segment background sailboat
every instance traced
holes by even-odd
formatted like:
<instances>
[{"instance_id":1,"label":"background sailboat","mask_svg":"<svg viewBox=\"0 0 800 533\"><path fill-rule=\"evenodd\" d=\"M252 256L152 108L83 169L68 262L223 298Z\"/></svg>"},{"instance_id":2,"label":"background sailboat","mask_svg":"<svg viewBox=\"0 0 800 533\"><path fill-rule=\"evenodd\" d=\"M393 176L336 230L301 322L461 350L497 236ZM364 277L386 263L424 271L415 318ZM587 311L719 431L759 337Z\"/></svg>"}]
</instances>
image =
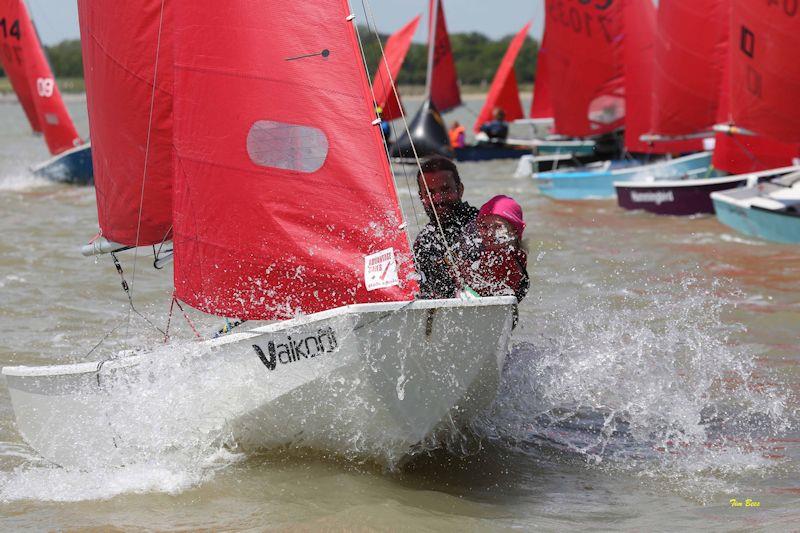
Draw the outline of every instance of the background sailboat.
<instances>
[{"instance_id":1,"label":"background sailboat","mask_svg":"<svg viewBox=\"0 0 800 533\"><path fill-rule=\"evenodd\" d=\"M756 154L766 153L770 163L786 161L791 157L796 165L800 147L800 140L800 115L795 99L800 89L800 71L795 52L800 44L800 23L786 5L774 4L757 5L734 0L730 27L731 67L730 85L732 94L728 115L724 120L722 137L747 146L761 148ZM784 243L800 244L800 166L793 166L762 171L754 176L740 176L747 181L748 187L711 194L718 220L747 235ZM771 183L757 183L770 179ZM753 132L761 137L752 137Z\"/></svg>"},{"instance_id":2,"label":"background sailboat","mask_svg":"<svg viewBox=\"0 0 800 533\"><path fill-rule=\"evenodd\" d=\"M693 2L672 2L661 7L660 18L666 46L662 46L656 59L658 73L654 124L656 131L667 131L664 140L677 133L678 138L712 134L713 124L727 119L731 104L730 57L735 51L729 37L730 2L713 0L704 5ZM615 184L619 205L628 209L641 209L658 214L685 215L715 212L710 196L712 192L746 185L751 176L743 177L735 174L757 172L771 167L790 165L792 154L798 154L796 146L762 137L742 137L716 133L712 167L700 175L655 176L651 179ZM688 67L702 68L710 74L703 79ZM687 66L682 70L675 70L679 64ZM708 12L718 15L708 19ZM663 139L653 145L661 146ZM700 33L700 28L705 28L705 33ZM716 88L710 85L715 80Z\"/></svg>"},{"instance_id":3,"label":"background sailboat","mask_svg":"<svg viewBox=\"0 0 800 533\"><path fill-rule=\"evenodd\" d=\"M79 3L92 126L118 118L101 112L115 98L125 98L132 117L142 112L148 127L141 131L137 122L127 132L141 152L132 170L143 170L139 180L109 172L98 179L98 216L103 240L94 252L132 246L135 258L143 244L174 239L174 304L183 302L212 315L256 321L250 329L193 345L74 365L3 368L21 434L44 457L61 464L81 464L88 452L116 465L148 450L136 432L128 431L148 409L130 410L110 399L168 389L174 368L190 369L198 406L192 417L169 421L232 437L239 448L298 446L368 457L393 466L427 440L451 436L495 396L511 332L513 297L418 301L415 266L364 67L354 21L347 1L327 0L312 10L301 4L228 2L222 17L217 0L140 0L122 5L84 0ZM94 152L100 168L127 154L123 138L109 136ZM128 210L107 212L110 203L134 196ZM113 92L130 81L127 96ZM152 158L175 162L158 168ZM170 414L159 412L159 424Z\"/></svg>"},{"instance_id":4,"label":"background sailboat","mask_svg":"<svg viewBox=\"0 0 800 533\"><path fill-rule=\"evenodd\" d=\"M26 6L23 0L0 0L0 18L3 22L0 33L0 61L23 108L33 131L43 135L49 151L55 157L31 168L34 174L57 181L79 184L91 184L93 177L90 145L81 140L65 106Z\"/></svg>"},{"instance_id":5,"label":"background sailboat","mask_svg":"<svg viewBox=\"0 0 800 533\"><path fill-rule=\"evenodd\" d=\"M386 43L383 51L385 60L379 62L374 78L372 87L376 102L381 111L381 119L388 121L402 117L401 100L396 91L396 81L410 47L412 39L417 30L421 16L420 14L399 30L390 36Z\"/></svg>"}]
</instances>

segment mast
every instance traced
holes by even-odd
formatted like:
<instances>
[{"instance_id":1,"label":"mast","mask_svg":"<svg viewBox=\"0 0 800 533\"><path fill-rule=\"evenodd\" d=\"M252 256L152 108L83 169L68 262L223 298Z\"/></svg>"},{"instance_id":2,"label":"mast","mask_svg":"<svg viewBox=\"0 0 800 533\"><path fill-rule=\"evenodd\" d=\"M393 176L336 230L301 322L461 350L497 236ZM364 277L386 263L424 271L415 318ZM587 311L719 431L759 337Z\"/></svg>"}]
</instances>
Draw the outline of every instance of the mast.
<instances>
[{"instance_id":1,"label":"mast","mask_svg":"<svg viewBox=\"0 0 800 533\"><path fill-rule=\"evenodd\" d=\"M431 0L430 6L432 11L429 15L429 32L428 53L428 57L426 79L426 99L430 99L431 95L433 67L435 55L436 41L436 33L438 26L439 0Z\"/></svg>"}]
</instances>

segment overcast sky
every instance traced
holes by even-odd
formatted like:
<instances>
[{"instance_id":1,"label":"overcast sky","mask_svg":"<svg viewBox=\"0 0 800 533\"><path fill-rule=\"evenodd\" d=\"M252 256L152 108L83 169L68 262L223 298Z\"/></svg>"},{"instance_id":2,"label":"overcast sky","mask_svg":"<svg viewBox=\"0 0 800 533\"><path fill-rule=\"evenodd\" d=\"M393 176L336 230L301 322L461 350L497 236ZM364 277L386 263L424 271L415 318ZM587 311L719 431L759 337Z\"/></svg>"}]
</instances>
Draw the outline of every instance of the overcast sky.
<instances>
[{"instance_id":1,"label":"overcast sky","mask_svg":"<svg viewBox=\"0 0 800 533\"><path fill-rule=\"evenodd\" d=\"M543 26L543 0L444 0L449 32L462 32L477 31L494 38L515 33L529 20L533 20L532 36L538 39L541 35ZM77 18L77 0L26 0L43 42L49 45L67 39L80 37ZM427 9L428 0L369 0L380 31L388 33L396 30L415 16ZM361 0L349 0L359 19L363 19L362 15ZM426 34L424 21L418 30L415 41L423 41ZM305 0L312 4L315 0Z\"/></svg>"}]
</instances>

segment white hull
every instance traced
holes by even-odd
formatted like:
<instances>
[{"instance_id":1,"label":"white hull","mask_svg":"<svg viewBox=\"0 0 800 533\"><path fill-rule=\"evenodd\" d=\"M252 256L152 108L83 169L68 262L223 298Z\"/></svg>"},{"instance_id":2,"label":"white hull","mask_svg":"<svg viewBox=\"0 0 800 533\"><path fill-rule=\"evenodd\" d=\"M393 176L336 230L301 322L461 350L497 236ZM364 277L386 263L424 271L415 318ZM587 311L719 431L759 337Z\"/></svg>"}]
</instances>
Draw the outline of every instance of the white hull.
<instances>
[{"instance_id":1,"label":"white hull","mask_svg":"<svg viewBox=\"0 0 800 533\"><path fill-rule=\"evenodd\" d=\"M63 465L81 465L91 460L123 465L135 456L182 445L211 436L233 441L240 449L249 450L286 446L307 447L354 457L368 457L391 466L413 451L420 443L446 437L459 428L494 398L511 334L513 297L467 300L437 300L349 306L261 327L192 345L190 350L169 346L153 352L93 363L39 367L9 367L4 370L20 433L43 457Z\"/></svg>"}]
</instances>

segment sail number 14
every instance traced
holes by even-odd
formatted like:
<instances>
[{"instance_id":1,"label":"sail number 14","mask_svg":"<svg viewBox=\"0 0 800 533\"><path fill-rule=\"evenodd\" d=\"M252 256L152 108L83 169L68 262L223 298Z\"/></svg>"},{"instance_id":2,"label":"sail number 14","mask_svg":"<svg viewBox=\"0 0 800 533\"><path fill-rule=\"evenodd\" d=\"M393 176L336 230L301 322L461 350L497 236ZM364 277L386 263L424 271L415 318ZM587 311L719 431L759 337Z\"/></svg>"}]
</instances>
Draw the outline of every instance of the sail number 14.
<instances>
[{"instance_id":1,"label":"sail number 14","mask_svg":"<svg viewBox=\"0 0 800 533\"><path fill-rule=\"evenodd\" d=\"M15 38L19 41L21 38L19 20L15 20L11 23L10 27L7 26L7 22L6 18L0 18L0 27L2 30L3 38L6 39L10 36Z\"/></svg>"}]
</instances>

